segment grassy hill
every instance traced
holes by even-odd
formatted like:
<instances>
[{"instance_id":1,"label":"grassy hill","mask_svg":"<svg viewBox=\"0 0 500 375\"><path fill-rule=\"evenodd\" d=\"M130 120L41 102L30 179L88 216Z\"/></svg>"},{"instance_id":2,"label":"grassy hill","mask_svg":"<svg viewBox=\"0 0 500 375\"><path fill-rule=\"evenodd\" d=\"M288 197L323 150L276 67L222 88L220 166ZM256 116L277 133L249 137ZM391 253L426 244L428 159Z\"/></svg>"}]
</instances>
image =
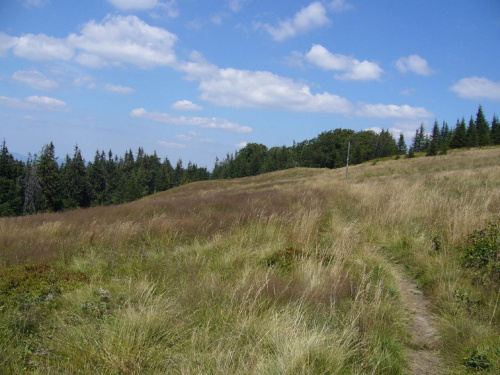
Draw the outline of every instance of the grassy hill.
<instances>
[{"instance_id":1,"label":"grassy hill","mask_svg":"<svg viewBox=\"0 0 500 375\"><path fill-rule=\"evenodd\" d=\"M464 254L483 229L500 221L500 148L457 151L445 156L371 162L349 168L349 180L345 180L345 170L294 169L235 180L192 183L129 204L15 218L0 218L0 373L223 374L465 374L478 369L494 374L500 371L500 344L499 289L494 268L465 267ZM422 335L418 320L423 320L429 335Z\"/></svg>"}]
</instances>

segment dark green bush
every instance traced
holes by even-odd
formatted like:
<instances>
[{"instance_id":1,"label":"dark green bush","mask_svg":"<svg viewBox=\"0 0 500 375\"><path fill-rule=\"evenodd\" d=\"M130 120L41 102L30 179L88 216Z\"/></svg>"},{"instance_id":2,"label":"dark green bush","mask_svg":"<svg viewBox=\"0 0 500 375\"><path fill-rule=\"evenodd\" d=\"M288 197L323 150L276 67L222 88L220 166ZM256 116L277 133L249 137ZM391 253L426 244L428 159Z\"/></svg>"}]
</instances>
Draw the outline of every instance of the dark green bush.
<instances>
[{"instance_id":1,"label":"dark green bush","mask_svg":"<svg viewBox=\"0 0 500 375\"><path fill-rule=\"evenodd\" d=\"M469 235L467 244L464 249L465 253L463 257L463 262L464 266L473 270L476 276L481 282L486 284L491 283L500 283L500 223L496 223L490 222L486 228L475 231Z\"/></svg>"}]
</instances>

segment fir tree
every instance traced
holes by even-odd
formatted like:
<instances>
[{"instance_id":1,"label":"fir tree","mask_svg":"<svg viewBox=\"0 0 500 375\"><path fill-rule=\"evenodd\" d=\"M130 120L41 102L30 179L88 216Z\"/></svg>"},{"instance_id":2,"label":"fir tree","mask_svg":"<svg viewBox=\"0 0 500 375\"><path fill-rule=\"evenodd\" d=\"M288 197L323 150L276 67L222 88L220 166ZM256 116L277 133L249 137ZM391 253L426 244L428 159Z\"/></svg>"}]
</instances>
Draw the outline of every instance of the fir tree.
<instances>
[{"instance_id":1,"label":"fir tree","mask_svg":"<svg viewBox=\"0 0 500 375\"><path fill-rule=\"evenodd\" d=\"M437 120L436 120L434 124L431 139L428 150L426 155L429 156L433 156L437 155L441 141L440 139L440 135L439 126Z\"/></svg>"},{"instance_id":2,"label":"fir tree","mask_svg":"<svg viewBox=\"0 0 500 375\"><path fill-rule=\"evenodd\" d=\"M43 197L42 186L42 182L38 174L37 162L37 155L35 154L33 160L31 156L32 155L28 155L28 160L26 164L26 168L25 175L23 179L23 212L27 214L35 212L41 208L41 202Z\"/></svg>"},{"instance_id":3,"label":"fir tree","mask_svg":"<svg viewBox=\"0 0 500 375\"><path fill-rule=\"evenodd\" d=\"M467 130L465 122L465 118L464 120L463 116L461 121L457 119L456 127L451 140L450 145L451 148L462 148L467 146Z\"/></svg>"},{"instance_id":4,"label":"fir tree","mask_svg":"<svg viewBox=\"0 0 500 375\"><path fill-rule=\"evenodd\" d=\"M485 118L482 108L482 106L479 106L475 122L477 133L478 142L478 146L487 146L491 144L490 131L489 124Z\"/></svg>"},{"instance_id":5,"label":"fir tree","mask_svg":"<svg viewBox=\"0 0 500 375\"><path fill-rule=\"evenodd\" d=\"M398 150L398 154L401 155L405 155L407 152L407 146L404 137L403 133L401 132L399 136L398 145L397 143Z\"/></svg>"},{"instance_id":6,"label":"fir tree","mask_svg":"<svg viewBox=\"0 0 500 375\"><path fill-rule=\"evenodd\" d=\"M467 130L466 136L467 140L467 147L477 147L478 145L478 138L476 126L472 117L473 116L471 116Z\"/></svg>"},{"instance_id":7,"label":"fir tree","mask_svg":"<svg viewBox=\"0 0 500 375\"><path fill-rule=\"evenodd\" d=\"M53 142L43 147L40 156L37 167L38 176L40 177L43 196L43 209L51 211L56 211L62 209L62 204L60 188L60 172L55 155L55 148Z\"/></svg>"},{"instance_id":8,"label":"fir tree","mask_svg":"<svg viewBox=\"0 0 500 375\"><path fill-rule=\"evenodd\" d=\"M500 123L496 115L494 115L493 118L491 126L491 138L492 144L496 145L500 145Z\"/></svg>"}]
</instances>

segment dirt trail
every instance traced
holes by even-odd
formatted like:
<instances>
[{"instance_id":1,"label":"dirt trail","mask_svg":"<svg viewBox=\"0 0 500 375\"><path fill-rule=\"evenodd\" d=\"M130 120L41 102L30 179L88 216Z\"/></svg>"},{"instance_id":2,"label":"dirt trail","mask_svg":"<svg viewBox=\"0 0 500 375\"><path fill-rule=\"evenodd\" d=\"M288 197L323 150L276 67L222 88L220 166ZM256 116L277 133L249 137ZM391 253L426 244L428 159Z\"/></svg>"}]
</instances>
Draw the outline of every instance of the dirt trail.
<instances>
[{"instance_id":1,"label":"dirt trail","mask_svg":"<svg viewBox=\"0 0 500 375\"><path fill-rule=\"evenodd\" d=\"M408 315L408 324L412 337L408 348L409 354L408 362L410 374L415 375L436 375L443 374L443 370L440 365L439 354L436 348L437 332L435 319L428 309L429 301L418 288L416 282L404 276L402 271L395 269L395 275L401 294L405 310Z\"/></svg>"}]
</instances>

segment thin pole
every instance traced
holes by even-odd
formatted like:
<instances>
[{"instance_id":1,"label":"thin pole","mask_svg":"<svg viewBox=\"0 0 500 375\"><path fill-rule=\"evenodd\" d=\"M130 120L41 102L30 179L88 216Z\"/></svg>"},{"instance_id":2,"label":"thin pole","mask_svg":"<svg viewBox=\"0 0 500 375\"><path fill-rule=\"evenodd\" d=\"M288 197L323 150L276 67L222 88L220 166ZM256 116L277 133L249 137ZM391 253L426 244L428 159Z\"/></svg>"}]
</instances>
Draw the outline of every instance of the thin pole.
<instances>
[{"instance_id":1,"label":"thin pole","mask_svg":"<svg viewBox=\"0 0 500 375\"><path fill-rule=\"evenodd\" d=\"M348 172L349 164L350 150L351 142L349 142L348 145L347 161L346 170L346 181L349 177Z\"/></svg>"}]
</instances>

